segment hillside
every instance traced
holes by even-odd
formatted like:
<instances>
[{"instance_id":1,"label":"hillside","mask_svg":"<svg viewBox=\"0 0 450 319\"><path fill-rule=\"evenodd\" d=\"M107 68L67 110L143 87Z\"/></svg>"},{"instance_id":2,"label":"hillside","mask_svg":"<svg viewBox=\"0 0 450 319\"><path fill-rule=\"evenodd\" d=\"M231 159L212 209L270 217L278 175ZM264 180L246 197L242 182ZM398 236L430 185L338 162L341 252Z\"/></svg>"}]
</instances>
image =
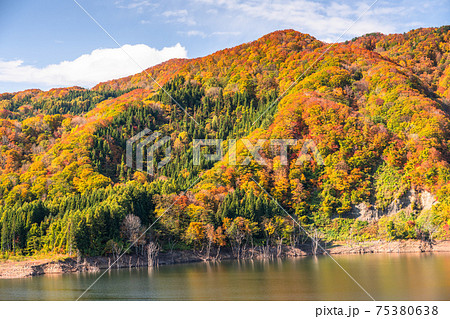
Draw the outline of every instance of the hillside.
<instances>
[{"instance_id":1,"label":"hillside","mask_svg":"<svg viewBox=\"0 0 450 319\"><path fill-rule=\"evenodd\" d=\"M141 252L148 241L156 241L164 250L189 248L208 249L229 246L238 254L250 245L294 245L305 240L305 235L285 213L284 209L306 228L318 227L324 240L427 239L450 237L450 117L450 27L418 29L404 34L371 34L331 46L312 37L292 30L276 31L254 41L200 58L171 60L135 75L98 84L91 90L75 87L47 91L33 90L0 94L0 131L2 135L0 174L1 249L4 255L57 252L73 254L76 250L85 255L118 254L128 242L134 242L142 230L160 217L149 233L138 241L135 252ZM287 166L281 163L279 153L273 151L268 143L262 144L261 150L267 166L252 160L249 165L230 165L227 155L219 162L203 160L199 166L193 164L193 139L216 138L225 140L245 138L256 144L258 139L295 139L300 142L289 149ZM146 127L171 138L172 158L154 177L125 166L126 141ZM313 140L325 164L321 165L312 157L298 165L296 161L304 143ZM241 140L237 142L237 164L249 154Z\"/></svg>"}]
</instances>

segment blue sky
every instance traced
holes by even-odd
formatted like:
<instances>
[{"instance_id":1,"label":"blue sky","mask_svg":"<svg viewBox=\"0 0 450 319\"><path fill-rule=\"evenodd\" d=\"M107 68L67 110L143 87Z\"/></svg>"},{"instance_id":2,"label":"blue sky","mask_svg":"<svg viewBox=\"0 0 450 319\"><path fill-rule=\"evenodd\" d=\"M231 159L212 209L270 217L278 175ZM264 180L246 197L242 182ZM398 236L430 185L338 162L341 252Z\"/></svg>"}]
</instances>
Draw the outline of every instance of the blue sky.
<instances>
[{"instance_id":1,"label":"blue sky","mask_svg":"<svg viewBox=\"0 0 450 319\"><path fill-rule=\"evenodd\" d=\"M123 46L123 50L89 18L85 12L72 0L0 0L0 92L10 92L30 88L48 89L52 87L75 85L90 87L101 81L136 73L150 66L175 57L186 57L190 58L207 55L221 49L254 40L263 35L276 30L291 28L312 35L321 40L335 42L374 1L258 0L245 1L237 0L190 0L183 1L119 0L76 0ZM397 33L420 27L438 26L450 24L450 0L422 1L387 1L379 0L341 37L340 42L369 32ZM133 62L127 55L133 56Z\"/></svg>"}]
</instances>

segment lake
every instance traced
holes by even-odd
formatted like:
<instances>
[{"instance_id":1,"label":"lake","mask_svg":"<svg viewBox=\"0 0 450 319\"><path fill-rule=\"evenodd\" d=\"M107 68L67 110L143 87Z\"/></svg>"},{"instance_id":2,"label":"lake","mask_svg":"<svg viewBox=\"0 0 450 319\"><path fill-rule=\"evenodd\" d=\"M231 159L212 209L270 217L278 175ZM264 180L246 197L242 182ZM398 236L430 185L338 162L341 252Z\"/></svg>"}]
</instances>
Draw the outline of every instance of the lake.
<instances>
[{"instance_id":1,"label":"lake","mask_svg":"<svg viewBox=\"0 0 450 319\"><path fill-rule=\"evenodd\" d=\"M325 256L278 260L232 261L223 261L219 263L197 263L159 266L153 269L125 269L108 271L81 300L368 300L369 298L344 272L330 257ZM365 255L336 255L332 257L350 274L377 300L450 300L450 254L369 254ZM101 273L78 273L76 274L50 275L20 279L0 279L0 300L75 300L96 280Z\"/></svg>"}]
</instances>

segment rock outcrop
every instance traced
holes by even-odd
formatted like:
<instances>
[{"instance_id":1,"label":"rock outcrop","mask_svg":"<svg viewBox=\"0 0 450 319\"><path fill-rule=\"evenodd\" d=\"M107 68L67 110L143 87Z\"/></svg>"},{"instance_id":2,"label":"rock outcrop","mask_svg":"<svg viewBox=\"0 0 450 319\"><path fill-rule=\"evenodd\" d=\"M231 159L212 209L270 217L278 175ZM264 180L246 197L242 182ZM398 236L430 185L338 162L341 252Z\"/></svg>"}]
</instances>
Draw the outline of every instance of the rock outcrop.
<instances>
[{"instance_id":1,"label":"rock outcrop","mask_svg":"<svg viewBox=\"0 0 450 319\"><path fill-rule=\"evenodd\" d=\"M437 202L436 197L428 191L423 191L419 193L413 189L409 189L405 194L394 200L384 209L377 209L372 203L360 203L352 207L352 211L350 212L350 216L359 220L366 221L375 220L385 215L391 216L403 211L406 213L411 213L415 211L422 212L431 209Z\"/></svg>"}]
</instances>

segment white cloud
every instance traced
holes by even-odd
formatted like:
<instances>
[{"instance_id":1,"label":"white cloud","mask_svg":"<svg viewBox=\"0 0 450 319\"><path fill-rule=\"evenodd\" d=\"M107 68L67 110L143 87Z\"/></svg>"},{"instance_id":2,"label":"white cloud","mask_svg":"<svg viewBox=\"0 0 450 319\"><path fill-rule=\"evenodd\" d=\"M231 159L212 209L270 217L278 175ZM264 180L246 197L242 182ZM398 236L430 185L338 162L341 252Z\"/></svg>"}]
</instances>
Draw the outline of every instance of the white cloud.
<instances>
[{"instance_id":1,"label":"white cloud","mask_svg":"<svg viewBox=\"0 0 450 319\"><path fill-rule=\"evenodd\" d=\"M171 47L166 47L160 50L155 49L143 44L131 45L125 45L121 48L107 49L97 49L88 54L83 55L72 61L64 61L58 64L54 64L41 68L30 65L25 65L22 60L6 61L0 60L0 82L31 83L48 87L51 86L66 86L77 85L90 87L100 82L134 74L142 71L142 68L147 68L173 58L183 58L187 57L187 50L178 43Z\"/></svg>"},{"instance_id":2,"label":"white cloud","mask_svg":"<svg viewBox=\"0 0 450 319\"><path fill-rule=\"evenodd\" d=\"M188 31L182 31L176 32L179 34L189 36L189 37L194 36L206 37L206 33L202 31L196 30L190 30Z\"/></svg>"},{"instance_id":3,"label":"white cloud","mask_svg":"<svg viewBox=\"0 0 450 319\"><path fill-rule=\"evenodd\" d=\"M217 31L209 33L206 33L202 31L198 30L189 30L187 31L178 31L177 33L184 36L193 37L200 37L202 38L211 37L218 36L216 37L225 36L237 36L243 34L239 31Z\"/></svg>"},{"instance_id":4,"label":"white cloud","mask_svg":"<svg viewBox=\"0 0 450 319\"><path fill-rule=\"evenodd\" d=\"M334 41L351 26L341 41L347 38L375 31L385 33L395 32L400 23L398 17L408 15L414 10L414 5L406 6L404 1L394 2L379 1L355 23L359 16L369 8L374 0L368 0L357 2L348 0L340 1L321 2L308 0L197 0L195 1L213 14L217 11L217 19L231 15L234 27L238 23L244 33L261 25L274 25L278 28L292 28L313 35L322 39L326 38Z\"/></svg>"},{"instance_id":5,"label":"white cloud","mask_svg":"<svg viewBox=\"0 0 450 319\"><path fill-rule=\"evenodd\" d=\"M214 35L221 36L236 36L241 34L241 32L237 31L215 31L217 32L212 32L211 35L216 36Z\"/></svg>"},{"instance_id":6,"label":"white cloud","mask_svg":"<svg viewBox=\"0 0 450 319\"><path fill-rule=\"evenodd\" d=\"M188 15L188 11L184 9L183 10L165 11L161 14L164 16L167 17L183 17Z\"/></svg>"},{"instance_id":7,"label":"white cloud","mask_svg":"<svg viewBox=\"0 0 450 319\"><path fill-rule=\"evenodd\" d=\"M190 25L196 25L196 24L195 20L191 17L189 15L188 11L184 9L181 10L173 10L165 11L161 14L165 17L169 18L170 19L166 22L176 22L185 24Z\"/></svg>"},{"instance_id":8,"label":"white cloud","mask_svg":"<svg viewBox=\"0 0 450 319\"><path fill-rule=\"evenodd\" d=\"M139 11L140 12L142 12L144 8L150 7L151 8L155 8L159 5L147 0L133 0L129 1L125 0L119 0L115 2L115 4L118 8L125 9L135 9Z\"/></svg>"}]
</instances>

